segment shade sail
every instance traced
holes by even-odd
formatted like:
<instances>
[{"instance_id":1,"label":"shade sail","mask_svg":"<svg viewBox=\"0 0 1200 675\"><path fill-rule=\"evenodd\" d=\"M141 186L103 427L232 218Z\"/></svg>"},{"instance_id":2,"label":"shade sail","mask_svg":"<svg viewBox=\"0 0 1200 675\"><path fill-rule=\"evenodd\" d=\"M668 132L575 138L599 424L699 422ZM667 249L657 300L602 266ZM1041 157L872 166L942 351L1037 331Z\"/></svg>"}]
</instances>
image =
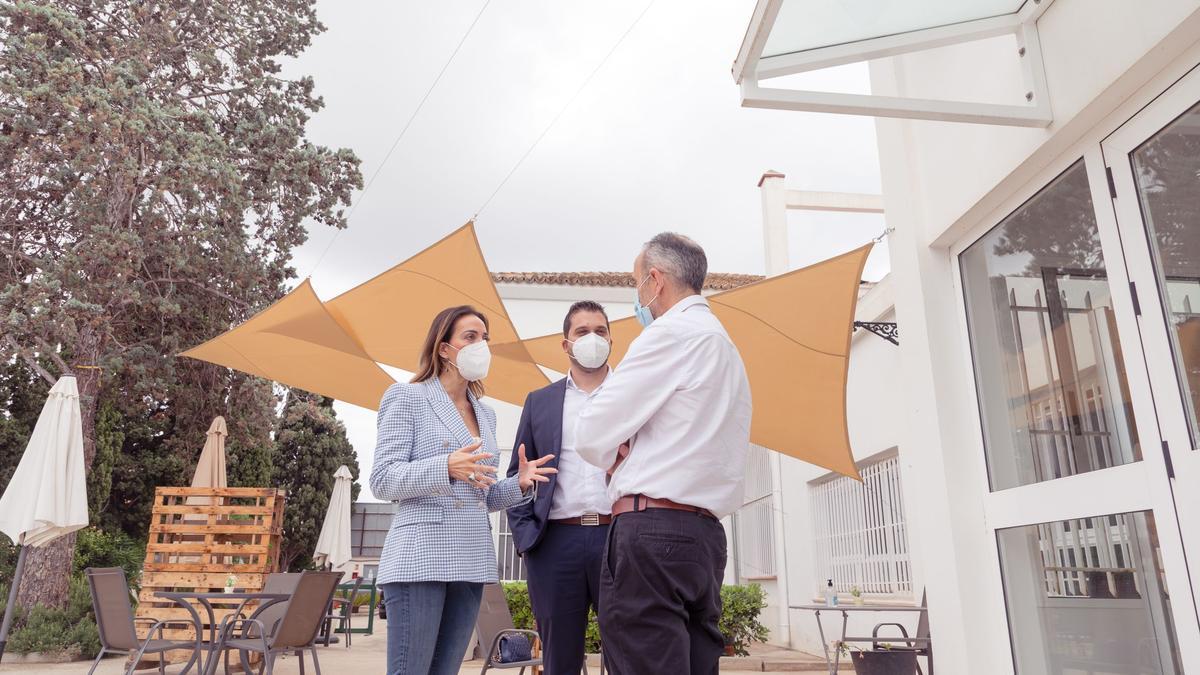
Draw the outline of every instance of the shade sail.
<instances>
[{"instance_id":1,"label":"shade sail","mask_svg":"<svg viewBox=\"0 0 1200 675\"><path fill-rule=\"evenodd\" d=\"M334 475L334 485L321 531L314 549L314 562L318 565L330 564L335 570L351 560L351 517L352 475L347 466L341 465Z\"/></svg>"},{"instance_id":2,"label":"shade sail","mask_svg":"<svg viewBox=\"0 0 1200 675\"><path fill-rule=\"evenodd\" d=\"M849 443L846 408L846 394L851 336L862 271L873 244L866 246L815 265L708 297L708 301L739 350L745 364L752 391L754 411L750 439L757 444L851 477L859 477ZM569 364L561 348L562 334L553 334L526 341L526 348L539 364L564 373ZM611 363L616 366L641 328L631 317L611 324L614 341Z\"/></svg>"},{"instance_id":3,"label":"shade sail","mask_svg":"<svg viewBox=\"0 0 1200 675\"><path fill-rule=\"evenodd\" d=\"M377 409L383 393L394 381L332 317L313 291L308 280L269 307L239 326L181 355L217 364L371 409Z\"/></svg>"},{"instance_id":4,"label":"shade sail","mask_svg":"<svg viewBox=\"0 0 1200 675\"><path fill-rule=\"evenodd\" d=\"M431 322L438 312L450 306L470 304L488 316L493 363L485 382L488 396L519 405L530 391L546 385L548 381L526 350L497 292L481 252L472 223L468 223L433 245L380 275L325 303L330 313L347 333L351 336L377 361L412 372L417 369L421 347Z\"/></svg>"},{"instance_id":5,"label":"shade sail","mask_svg":"<svg viewBox=\"0 0 1200 675\"><path fill-rule=\"evenodd\" d=\"M24 544L40 548L59 537L86 526L88 519L81 413L76 378L64 375L52 387L21 459L8 485L0 499L0 530L17 544L24 534Z\"/></svg>"},{"instance_id":6,"label":"shade sail","mask_svg":"<svg viewBox=\"0 0 1200 675\"><path fill-rule=\"evenodd\" d=\"M223 417L217 415L206 434L206 439L196 466L191 484L191 488L227 488L225 441L227 437L227 426ZM192 505L206 505L211 502L211 498L204 496L188 496L186 503Z\"/></svg>"}]
</instances>

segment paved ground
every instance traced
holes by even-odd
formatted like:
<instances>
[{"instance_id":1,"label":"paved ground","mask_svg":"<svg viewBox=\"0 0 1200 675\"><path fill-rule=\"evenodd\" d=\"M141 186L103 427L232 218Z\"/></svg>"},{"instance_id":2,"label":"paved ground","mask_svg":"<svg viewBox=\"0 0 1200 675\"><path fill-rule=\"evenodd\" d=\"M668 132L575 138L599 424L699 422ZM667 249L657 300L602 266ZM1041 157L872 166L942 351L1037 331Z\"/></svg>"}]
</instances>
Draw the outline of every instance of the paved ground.
<instances>
[{"instance_id":1,"label":"paved ground","mask_svg":"<svg viewBox=\"0 0 1200 675\"><path fill-rule=\"evenodd\" d=\"M319 648L319 657L324 675L380 675L385 671L386 624L376 621L374 636L356 635L350 650L338 645ZM723 660L721 672L728 675L743 675L767 671L790 671L825 672L824 660L806 654L764 646L754 650L751 657L743 659ZM4 664L0 665L0 675L37 675L57 673L83 675L91 664L78 662L59 664L13 664L6 655ZM96 675L118 675L123 672L124 658L109 658L104 660L96 671ZM277 661L275 672L279 675L298 675L299 671L296 657L288 657ZM462 675L480 673L482 661L466 661L460 671ZM166 671L174 675L180 671L180 666L173 666ZM310 660L306 657L306 673L313 673ZM137 671L153 675L156 670ZM851 669L843 668L842 673L853 673ZM593 664L592 673L599 673Z\"/></svg>"}]
</instances>

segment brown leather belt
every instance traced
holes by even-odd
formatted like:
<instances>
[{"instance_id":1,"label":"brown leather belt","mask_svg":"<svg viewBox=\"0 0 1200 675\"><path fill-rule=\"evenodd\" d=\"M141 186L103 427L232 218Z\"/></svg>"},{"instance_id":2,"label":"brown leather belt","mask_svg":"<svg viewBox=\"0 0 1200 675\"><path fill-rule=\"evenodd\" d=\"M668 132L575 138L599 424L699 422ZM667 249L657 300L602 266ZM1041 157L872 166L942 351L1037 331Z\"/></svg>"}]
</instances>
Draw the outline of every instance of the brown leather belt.
<instances>
[{"instance_id":1,"label":"brown leather belt","mask_svg":"<svg viewBox=\"0 0 1200 675\"><path fill-rule=\"evenodd\" d=\"M612 511L613 517L626 513L644 511L648 509L664 509L684 511L695 513L718 520L714 514L709 510L675 502L668 499L651 498L639 494L625 496L619 499L613 504Z\"/></svg>"},{"instance_id":2,"label":"brown leather belt","mask_svg":"<svg viewBox=\"0 0 1200 675\"><path fill-rule=\"evenodd\" d=\"M562 519L553 519L549 520L550 523L564 525L589 526L594 526L609 525L612 520L612 516L605 514L601 514L589 513L582 516Z\"/></svg>"}]
</instances>

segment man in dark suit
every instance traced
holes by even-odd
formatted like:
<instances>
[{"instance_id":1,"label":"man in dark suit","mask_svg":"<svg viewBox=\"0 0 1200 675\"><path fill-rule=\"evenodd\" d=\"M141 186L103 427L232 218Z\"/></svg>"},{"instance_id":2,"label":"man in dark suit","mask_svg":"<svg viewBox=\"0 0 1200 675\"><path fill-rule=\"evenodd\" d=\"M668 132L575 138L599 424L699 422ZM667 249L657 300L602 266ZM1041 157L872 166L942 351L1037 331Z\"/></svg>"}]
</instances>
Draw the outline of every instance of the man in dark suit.
<instances>
[{"instance_id":1,"label":"man in dark suit","mask_svg":"<svg viewBox=\"0 0 1200 675\"><path fill-rule=\"evenodd\" d=\"M529 460L548 454L556 456L549 464L559 471L538 487L534 501L508 510L508 516L515 546L524 559L532 608L545 649L545 672L549 675L578 675L582 668L589 607L598 609L601 562L611 516L611 502L606 491L606 472L587 463L575 453L575 424L578 413L590 398L598 392L609 375L608 358L611 347L608 318L602 306L589 300L573 304L564 320L562 345L571 362L567 377L529 394L525 403L513 448L524 446ZM508 475L519 470L515 454Z\"/></svg>"}]
</instances>

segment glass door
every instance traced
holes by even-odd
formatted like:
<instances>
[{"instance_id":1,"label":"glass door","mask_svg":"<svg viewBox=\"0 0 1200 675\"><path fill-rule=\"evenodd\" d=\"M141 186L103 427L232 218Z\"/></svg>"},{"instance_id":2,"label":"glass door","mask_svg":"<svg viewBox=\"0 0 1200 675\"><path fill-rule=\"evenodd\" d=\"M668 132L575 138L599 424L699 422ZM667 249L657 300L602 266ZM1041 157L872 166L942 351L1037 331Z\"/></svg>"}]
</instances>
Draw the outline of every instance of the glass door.
<instances>
[{"instance_id":1,"label":"glass door","mask_svg":"<svg viewBox=\"0 0 1200 675\"><path fill-rule=\"evenodd\" d=\"M1164 456L1160 452L1159 425L1129 289L1124 250L1112 213L1099 146L1046 179L988 231L957 252L990 490L984 499L985 516L995 534L1015 672L1042 675L1090 673L1142 675L1184 673L1184 663L1200 661L1200 638Z\"/></svg>"},{"instance_id":2,"label":"glass door","mask_svg":"<svg viewBox=\"0 0 1200 675\"><path fill-rule=\"evenodd\" d=\"M1200 338L1200 72L1194 70L1104 141L1102 147L1117 228L1124 246L1131 293L1136 300L1137 326L1151 386L1169 491L1185 553L1194 609L1200 582Z\"/></svg>"}]
</instances>

